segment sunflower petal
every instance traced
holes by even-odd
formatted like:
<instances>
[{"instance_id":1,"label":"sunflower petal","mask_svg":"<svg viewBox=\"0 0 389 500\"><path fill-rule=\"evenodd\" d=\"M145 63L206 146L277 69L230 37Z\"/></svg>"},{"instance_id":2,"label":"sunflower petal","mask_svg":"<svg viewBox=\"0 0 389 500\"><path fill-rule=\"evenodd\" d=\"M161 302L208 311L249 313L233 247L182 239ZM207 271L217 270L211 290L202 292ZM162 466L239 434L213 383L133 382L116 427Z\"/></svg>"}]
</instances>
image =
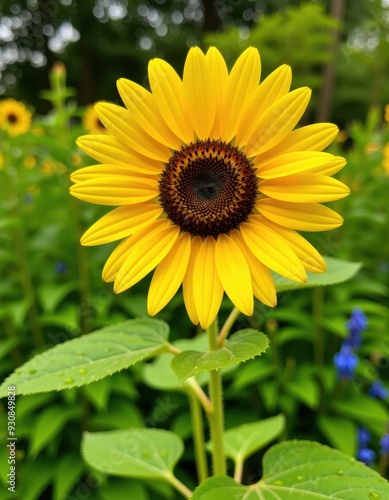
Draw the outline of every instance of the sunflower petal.
<instances>
[{"instance_id":1,"label":"sunflower petal","mask_svg":"<svg viewBox=\"0 0 389 500\"><path fill-rule=\"evenodd\" d=\"M214 237L208 236L202 243L198 252L194 267L193 280L194 303L201 327L204 329L208 328L214 320L219 310L223 296L223 288L217 273L215 259L215 251L216 243Z\"/></svg>"},{"instance_id":2,"label":"sunflower petal","mask_svg":"<svg viewBox=\"0 0 389 500\"><path fill-rule=\"evenodd\" d=\"M110 282L114 281L119 270L126 258L128 253L132 246L132 241L133 235L123 240L113 251L108 258L104 266L102 273L102 277L105 282Z\"/></svg>"},{"instance_id":3,"label":"sunflower petal","mask_svg":"<svg viewBox=\"0 0 389 500\"><path fill-rule=\"evenodd\" d=\"M109 131L122 142L130 147L142 155L159 161L166 162L170 156L170 152L168 148L156 141L137 124L131 116L129 111L119 106L108 103L100 103L96 105L96 111L100 119Z\"/></svg>"},{"instance_id":4,"label":"sunflower petal","mask_svg":"<svg viewBox=\"0 0 389 500\"><path fill-rule=\"evenodd\" d=\"M102 163L114 163L123 168L127 168L136 172L141 172L147 174L159 174L162 170L164 166L160 162L144 156L134 151L129 151L127 147L117 138L106 134L99 134L97 135L88 135L78 138L77 143L78 147L92 158Z\"/></svg>"},{"instance_id":5,"label":"sunflower petal","mask_svg":"<svg viewBox=\"0 0 389 500\"><path fill-rule=\"evenodd\" d=\"M314 232L331 230L341 226L343 222L343 218L330 208L319 204L290 203L266 198L260 200L256 203L255 208L268 219L280 225L293 229Z\"/></svg>"},{"instance_id":6,"label":"sunflower petal","mask_svg":"<svg viewBox=\"0 0 389 500\"><path fill-rule=\"evenodd\" d=\"M195 236L191 242L191 247L190 258L188 263L187 270L185 276L183 280L183 295L186 309L189 317L192 322L197 325L199 321L195 306L194 297L193 283L194 275L194 267L197 257L197 255L202 243L200 236Z\"/></svg>"},{"instance_id":7,"label":"sunflower petal","mask_svg":"<svg viewBox=\"0 0 389 500\"><path fill-rule=\"evenodd\" d=\"M167 125L177 137L178 136L184 143L189 144L193 139L193 131L184 107L183 84L181 80L173 68L167 63L160 59L152 59L149 64L148 74L149 78L150 86L160 113Z\"/></svg>"},{"instance_id":8,"label":"sunflower petal","mask_svg":"<svg viewBox=\"0 0 389 500\"><path fill-rule=\"evenodd\" d=\"M273 179L303 172L310 171L316 167L322 167L324 164L327 168L334 162L335 157L328 153L318 152L302 151L283 154L280 155L256 165L258 178L267 179Z\"/></svg>"},{"instance_id":9,"label":"sunflower petal","mask_svg":"<svg viewBox=\"0 0 389 500\"><path fill-rule=\"evenodd\" d=\"M241 250L239 245L229 236L225 234L220 234L216 242L216 255L215 259L217 272L222 286L233 303L240 311L249 316L253 314L253 310L254 306L252 285L249 267Z\"/></svg>"},{"instance_id":10,"label":"sunflower petal","mask_svg":"<svg viewBox=\"0 0 389 500\"><path fill-rule=\"evenodd\" d=\"M264 113L255 124L248 139L245 153L250 157L260 154L274 147L290 133L296 125L304 113L309 101L311 94L311 89L304 87L295 90L285 95L279 99L269 108Z\"/></svg>"},{"instance_id":11,"label":"sunflower petal","mask_svg":"<svg viewBox=\"0 0 389 500\"><path fill-rule=\"evenodd\" d=\"M171 130L166 124L160 114L153 95L141 86L127 79L122 78L118 80L117 85L121 98L134 119L140 127L154 139L169 148L174 149L179 149L181 145L181 141L175 136Z\"/></svg>"},{"instance_id":12,"label":"sunflower petal","mask_svg":"<svg viewBox=\"0 0 389 500\"><path fill-rule=\"evenodd\" d=\"M126 171L121 167L114 164L99 164L91 166L78 169L71 173L70 180L75 183L80 182L91 180L98 178L108 177L117 175L122 176L127 176ZM134 177L141 179L146 180L153 182L156 178L152 173L146 174L138 172L128 171L136 175L130 176L131 178Z\"/></svg>"},{"instance_id":13,"label":"sunflower petal","mask_svg":"<svg viewBox=\"0 0 389 500\"><path fill-rule=\"evenodd\" d=\"M260 163L265 160L276 155L283 154L288 152L305 151L321 151L327 147L334 139L338 133L338 128L336 125L328 123L319 123L301 127L293 131L278 144L273 148L257 156L254 163Z\"/></svg>"},{"instance_id":14,"label":"sunflower petal","mask_svg":"<svg viewBox=\"0 0 389 500\"><path fill-rule=\"evenodd\" d=\"M220 119L220 134L223 141L228 142L235 136L243 108L257 87L260 79L261 64L259 54L256 48L250 47L244 51L242 55L236 61L227 80L221 108Z\"/></svg>"},{"instance_id":15,"label":"sunflower petal","mask_svg":"<svg viewBox=\"0 0 389 500\"><path fill-rule=\"evenodd\" d=\"M274 71L260 84L247 102L243 111L237 131L237 137L236 141L240 148L245 145L254 125L264 112L268 108L281 97L289 92L292 79L292 74L290 66L286 65L282 65Z\"/></svg>"},{"instance_id":16,"label":"sunflower petal","mask_svg":"<svg viewBox=\"0 0 389 500\"><path fill-rule=\"evenodd\" d=\"M285 228L273 223L267 222L267 225L283 237L288 242L288 246L291 248L301 261L305 269L308 271L316 273L324 273L326 270L326 264L324 260L317 250L302 236L294 230Z\"/></svg>"},{"instance_id":17,"label":"sunflower petal","mask_svg":"<svg viewBox=\"0 0 389 500\"><path fill-rule=\"evenodd\" d=\"M81 244L87 246L91 246L103 244L118 240L129 236L140 230L145 226L159 217L163 210L159 205L153 204L140 204L120 207L112 211L104 216L89 228L84 234L81 239Z\"/></svg>"},{"instance_id":18,"label":"sunflower petal","mask_svg":"<svg viewBox=\"0 0 389 500\"><path fill-rule=\"evenodd\" d=\"M182 233L177 239L170 251L157 267L153 275L149 290L147 304L149 315L153 316L159 312L170 301L177 291L182 282L186 272L190 256L191 246L191 239L189 233Z\"/></svg>"},{"instance_id":19,"label":"sunflower petal","mask_svg":"<svg viewBox=\"0 0 389 500\"><path fill-rule=\"evenodd\" d=\"M190 49L186 59L183 76L183 85L184 101L190 121L198 138L202 140L208 139L215 121L216 105L216 96L212 76L204 54L197 46Z\"/></svg>"},{"instance_id":20,"label":"sunflower petal","mask_svg":"<svg viewBox=\"0 0 389 500\"><path fill-rule=\"evenodd\" d=\"M249 222L242 223L240 227L244 240L248 247L258 260L277 273L291 280L303 283L307 280L306 272L301 262L294 252L289 247L286 240L266 223L266 219L259 215L254 215L250 217Z\"/></svg>"},{"instance_id":21,"label":"sunflower petal","mask_svg":"<svg viewBox=\"0 0 389 500\"><path fill-rule=\"evenodd\" d=\"M345 166L347 162L346 161L343 157L336 156L333 161L327 164L325 164L321 166L312 167L307 170L306 169L306 173L312 173L324 175L329 176L331 176L339 171Z\"/></svg>"},{"instance_id":22,"label":"sunflower petal","mask_svg":"<svg viewBox=\"0 0 389 500\"><path fill-rule=\"evenodd\" d=\"M81 200L92 203L109 206L115 206L128 205L148 201L157 196L159 192L156 179L152 182L148 179L137 177L133 177L126 175L111 175L113 174L80 182L70 187L70 193L75 197Z\"/></svg>"},{"instance_id":23,"label":"sunflower petal","mask_svg":"<svg viewBox=\"0 0 389 500\"><path fill-rule=\"evenodd\" d=\"M205 55L211 74L215 90L215 103L216 107L214 124L210 135L210 139L216 139L220 138L220 122L221 104L228 76L228 70L224 59L219 50L214 47L210 47Z\"/></svg>"},{"instance_id":24,"label":"sunflower petal","mask_svg":"<svg viewBox=\"0 0 389 500\"><path fill-rule=\"evenodd\" d=\"M131 246L128 250L127 257L118 272L115 279L114 288L115 293L120 293L134 285L155 268L164 258L170 251L178 237L179 230L179 226L171 226L169 220L157 220L146 228L138 232L130 237L131 242Z\"/></svg>"},{"instance_id":25,"label":"sunflower petal","mask_svg":"<svg viewBox=\"0 0 389 500\"><path fill-rule=\"evenodd\" d=\"M259 190L264 194L275 199L288 202L303 203L316 203L332 201L340 199L348 195L350 191L348 187L339 181L330 177L317 174L297 174L275 179L264 180L259 183Z\"/></svg>"},{"instance_id":26,"label":"sunflower petal","mask_svg":"<svg viewBox=\"0 0 389 500\"><path fill-rule=\"evenodd\" d=\"M275 286L269 269L260 262L248 248L239 230L234 229L230 234L233 239L239 244L239 247L243 254L249 267L252 281L253 292L254 296L260 300L261 302L270 307L275 307L277 303L277 298Z\"/></svg>"}]
</instances>

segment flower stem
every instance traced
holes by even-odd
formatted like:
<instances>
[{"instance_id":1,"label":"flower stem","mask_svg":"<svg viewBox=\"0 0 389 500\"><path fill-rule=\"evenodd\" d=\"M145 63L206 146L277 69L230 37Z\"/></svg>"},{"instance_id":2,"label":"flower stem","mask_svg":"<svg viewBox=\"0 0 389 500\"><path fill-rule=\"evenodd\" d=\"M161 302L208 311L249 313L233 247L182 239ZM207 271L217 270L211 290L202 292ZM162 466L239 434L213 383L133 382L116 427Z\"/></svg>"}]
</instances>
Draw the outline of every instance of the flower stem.
<instances>
[{"instance_id":1,"label":"flower stem","mask_svg":"<svg viewBox=\"0 0 389 500\"><path fill-rule=\"evenodd\" d=\"M243 474L243 465L244 463L241 457L237 457L235 463L234 480L240 483L241 483Z\"/></svg>"},{"instance_id":2,"label":"flower stem","mask_svg":"<svg viewBox=\"0 0 389 500\"><path fill-rule=\"evenodd\" d=\"M208 397L193 376L192 378L188 379L187 382L188 386L190 386L193 393L201 404L204 410L207 415L211 415L212 411L212 404Z\"/></svg>"},{"instance_id":3,"label":"flower stem","mask_svg":"<svg viewBox=\"0 0 389 500\"><path fill-rule=\"evenodd\" d=\"M208 476L208 467L205 447L204 428L203 416L201 406L196 394L191 389L188 394L193 432L193 438L195 455L195 459L198 478L199 483L203 482Z\"/></svg>"},{"instance_id":4,"label":"flower stem","mask_svg":"<svg viewBox=\"0 0 389 500\"><path fill-rule=\"evenodd\" d=\"M224 421L222 391L222 378L220 370L212 370L210 373L210 396L213 411L209 418L211 432L213 464L213 475L226 475L226 467L224 451L223 434ZM214 350L218 347L217 342L217 319L214 321L207 330L210 351Z\"/></svg>"},{"instance_id":5,"label":"flower stem","mask_svg":"<svg viewBox=\"0 0 389 500\"><path fill-rule=\"evenodd\" d=\"M235 307L234 307L231 312L224 324L217 339L217 345L218 347L222 347L231 329L231 328L238 317L240 313L240 311Z\"/></svg>"},{"instance_id":6,"label":"flower stem","mask_svg":"<svg viewBox=\"0 0 389 500\"><path fill-rule=\"evenodd\" d=\"M313 315L314 337L314 360L316 365L320 366L324 364L324 341L323 330L321 326L321 321L323 313L323 309L324 287L319 286L314 288L313 293Z\"/></svg>"}]
</instances>

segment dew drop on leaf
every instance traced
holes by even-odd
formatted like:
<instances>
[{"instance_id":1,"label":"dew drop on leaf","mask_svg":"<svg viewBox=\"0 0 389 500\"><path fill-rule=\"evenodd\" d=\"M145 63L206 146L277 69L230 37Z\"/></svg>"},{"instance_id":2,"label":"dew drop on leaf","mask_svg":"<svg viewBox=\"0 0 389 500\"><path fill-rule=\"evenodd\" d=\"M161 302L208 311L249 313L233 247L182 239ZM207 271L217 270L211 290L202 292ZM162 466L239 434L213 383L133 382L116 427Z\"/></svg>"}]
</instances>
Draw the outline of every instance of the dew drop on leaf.
<instances>
[{"instance_id":1,"label":"dew drop on leaf","mask_svg":"<svg viewBox=\"0 0 389 500\"><path fill-rule=\"evenodd\" d=\"M68 378L64 380L65 384L69 384L69 385L73 383L74 383L74 379L72 378Z\"/></svg>"},{"instance_id":2,"label":"dew drop on leaf","mask_svg":"<svg viewBox=\"0 0 389 500\"><path fill-rule=\"evenodd\" d=\"M17 374L15 375L20 375L24 372L20 369L17 369L15 373Z\"/></svg>"},{"instance_id":3,"label":"dew drop on leaf","mask_svg":"<svg viewBox=\"0 0 389 500\"><path fill-rule=\"evenodd\" d=\"M78 372L80 375L84 375L88 372L87 371L85 368L80 368L78 371Z\"/></svg>"},{"instance_id":4,"label":"dew drop on leaf","mask_svg":"<svg viewBox=\"0 0 389 500\"><path fill-rule=\"evenodd\" d=\"M369 494L369 498L372 500L380 500L380 498L381 498L379 494L374 492L372 492Z\"/></svg>"},{"instance_id":5,"label":"dew drop on leaf","mask_svg":"<svg viewBox=\"0 0 389 500\"><path fill-rule=\"evenodd\" d=\"M283 481L281 480L277 480L273 482L273 485L276 486L283 486Z\"/></svg>"},{"instance_id":6,"label":"dew drop on leaf","mask_svg":"<svg viewBox=\"0 0 389 500\"><path fill-rule=\"evenodd\" d=\"M37 371L36 369L32 368L33 369L29 369L28 372L31 376L32 375L36 373Z\"/></svg>"},{"instance_id":7,"label":"dew drop on leaf","mask_svg":"<svg viewBox=\"0 0 389 500\"><path fill-rule=\"evenodd\" d=\"M356 463L356 459L353 457L352 458L351 457L349 461L351 464L355 464Z\"/></svg>"},{"instance_id":8,"label":"dew drop on leaf","mask_svg":"<svg viewBox=\"0 0 389 500\"><path fill-rule=\"evenodd\" d=\"M150 458L152 454L150 453L152 452L145 450L147 451L143 451L142 453L142 457L145 458Z\"/></svg>"},{"instance_id":9,"label":"dew drop on leaf","mask_svg":"<svg viewBox=\"0 0 389 500\"><path fill-rule=\"evenodd\" d=\"M298 475L296 479L299 483L300 482L304 481L304 477L300 475L299 476Z\"/></svg>"},{"instance_id":10,"label":"dew drop on leaf","mask_svg":"<svg viewBox=\"0 0 389 500\"><path fill-rule=\"evenodd\" d=\"M340 469L339 468L336 472L337 475L342 476L344 474L344 470Z\"/></svg>"}]
</instances>

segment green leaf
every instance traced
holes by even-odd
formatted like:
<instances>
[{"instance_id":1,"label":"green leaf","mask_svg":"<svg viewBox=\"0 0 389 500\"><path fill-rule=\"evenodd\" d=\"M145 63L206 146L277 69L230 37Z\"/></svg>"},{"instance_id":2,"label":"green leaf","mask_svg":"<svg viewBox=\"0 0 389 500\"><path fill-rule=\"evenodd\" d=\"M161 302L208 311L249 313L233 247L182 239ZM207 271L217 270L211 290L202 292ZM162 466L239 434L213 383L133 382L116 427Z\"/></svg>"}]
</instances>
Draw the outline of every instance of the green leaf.
<instances>
[{"instance_id":1,"label":"green leaf","mask_svg":"<svg viewBox=\"0 0 389 500\"><path fill-rule=\"evenodd\" d=\"M27 462L24 467L20 472L19 487L18 497L24 500L35 500L39 498L43 498L42 493L50 482L53 475L54 470L52 461L44 457L40 457L39 460Z\"/></svg>"},{"instance_id":2,"label":"green leaf","mask_svg":"<svg viewBox=\"0 0 389 500\"><path fill-rule=\"evenodd\" d=\"M381 402L365 395L357 395L344 400L338 401L336 400L332 402L331 409L346 417L354 419L361 424L367 427L379 436L385 432L386 423L389 419L389 412L386 406Z\"/></svg>"},{"instance_id":3,"label":"green leaf","mask_svg":"<svg viewBox=\"0 0 389 500\"><path fill-rule=\"evenodd\" d=\"M296 283L281 276L274 274L273 277L277 292L287 291L297 289L314 287L315 286L327 286L341 283L350 279L359 271L362 265L361 263L354 263L340 260L329 257L325 257L324 259L327 265L327 271L322 274L318 274L307 272L308 280L305 284Z\"/></svg>"},{"instance_id":4,"label":"green leaf","mask_svg":"<svg viewBox=\"0 0 389 500\"><path fill-rule=\"evenodd\" d=\"M317 421L319 429L328 440L331 445L351 456L355 456L357 435L357 429L355 423L348 419L340 417L327 415L319 415Z\"/></svg>"},{"instance_id":5,"label":"green leaf","mask_svg":"<svg viewBox=\"0 0 389 500\"><path fill-rule=\"evenodd\" d=\"M188 378L196 375L201 372L207 372L213 370L217 370L229 367L240 362L248 360L263 353L269 347L269 341L265 334L252 329L244 329L233 334L226 342L222 348L218 348L212 351L184 351L173 358L171 364L173 370L182 384Z\"/></svg>"},{"instance_id":6,"label":"green leaf","mask_svg":"<svg viewBox=\"0 0 389 500\"><path fill-rule=\"evenodd\" d=\"M98 410L105 410L107 406L109 397L112 388L111 379L105 378L98 381L85 386L82 389L87 398L94 406Z\"/></svg>"},{"instance_id":7,"label":"green leaf","mask_svg":"<svg viewBox=\"0 0 389 500\"><path fill-rule=\"evenodd\" d=\"M87 463L101 472L112 475L127 477L155 479L167 479L172 477L172 472L183 452L184 448L182 440L172 432L159 429L132 429L134 430L113 431L97 433L85 433L82 442L82 454Z\"/></svg>"},{"instance_id":8,"label":"green leaf","mask_svg":"<svg viewBox=\"0 0 389 500\"><path fill-rule=\"evenodd\" d=\"M235 461L239 460L242 461L271 442L281 434L285 427L285 418L282 414L256 422L245 424L235 428L229 429L224 433L224 438L225 452L228 457Z\"/></svg>"},{"instance_id":9,"label":"green leaf","mask_svg":"<svg viewBox=\"0 0 389 500\"><path fill-rule=\"evenodd\" d=\"M15 337L14 338L10 338L2 340L0 340L0 359L4 358L7 354L8 354L20 343L20 339Z\"/></svg>"},{"instance_id":10,"label":"green leaf","mask_svg":"<svg viewBox=\"0 0 389 500\"><path fill-rule=\"evenodd\" d=\"M296 380L288 382L285 386L287 392L298 400L305 404L309 407L313 409L317 408L319 401L319 391L317 383L311 378L307 378L298 377Z\"/></svg>"},{"instance_id":11,"label":"green leaf","mask_svg":"<svg viewBox=\"0 0 389 500\"><path fill-rule=\"evenodd\" d=\"M81 386L103 378L111 374L126 368L138 362L156 355L167 350L168 325L162 321L149 319L130 320L66 342L38 355L14 372L0 387L0 397L6 396L8 385L16 385L18 394L30 394Z\"/></svg>"},{"instance_id":12,"label":"green leaf","mask_svg":"<svg viewBox=\"0 0 389 500\"><path fill-rule=\"evenodd\" d=\"M99 490L100 495L103 500L123 499L144 500L149 500L149 497L144 485L131 479L121 478L116 478L110 477L107 483L102 486Z\"/></svg>"},{"instance_id":13,"label":"green leaf","mask_svg":"<svg viewBox=\"0 0 389 500\"><path fill-rule=\"evenodd\" d=\"M249 361L240 367L240 368L235 374L232 386L235 390L239 391L244 388L248 386L259 382L273 375L275 370L273 365L270 364L266 358L262 358Z\"/></svg>"},{"instance_id":14,"label":"green leaf","mask_svg":"<svg viewBox=\"0 0 389 500\"><path fill-rule=\"evenodd\" d=\"M273 446L265 455L263 461L263 477L256 485L244 486L236 482L232 478L220 476L211 478L202 483L195 491L192 500L323 500L360 500L364 499L368 500L389 498L389 484L373 470L338 451L314 442L302 441L289 441Z\"/></svg>"},{"instance_id":15,"label":"green leaf","mask_svg":"<svg viewBox=\"0 0 389 500\"><path fill-rule=\"evenodd\" d=\"M67 495L72 487L80 476L86 466L78 455L69 453L61 457L56 465L54 475L54 493L53 500L62 500L67 497Z\"/></svg>"},{"instance_id":16,"label":"green leaf","mask_svg":"<svg viewBox=\"0 0 389 500\"><path fill-rule=\"evenodd\" d=\"M37 291L38 296L41 303L44 311L49 313L53 312L59 304L69 293L78 288L78 281L73 281L60 284L57 283L53 284L47 283L40 286Z\"/></svg>"},{"instance_id":17,"label":"green leaf","mask_svg":"<svg viewBox=\"0 0 389 500\"><path fill-rule=\"evenodd\" d=\"M30 448L30 456L34 457L54 438L58 435L68 420L78 417L80 413L80 409L76 408L65 408L59 405L55 405L47 408L37 417L34 428L31 433Z\"/></svg>"},{"instance_id":18,"label":"green leaf","mask_svg":"<svg viewBox=\"0 0 389 500\"><path fill-rule=\"evenodd\" d=\"M141 426L144 419L143 419L139 409L134 403L128 401L128 399L123 399L119 397L112 399L107 410L97 412L90 417L90 429L95 430L120 429L137 428Z\"/></svg>"}]
</instances>

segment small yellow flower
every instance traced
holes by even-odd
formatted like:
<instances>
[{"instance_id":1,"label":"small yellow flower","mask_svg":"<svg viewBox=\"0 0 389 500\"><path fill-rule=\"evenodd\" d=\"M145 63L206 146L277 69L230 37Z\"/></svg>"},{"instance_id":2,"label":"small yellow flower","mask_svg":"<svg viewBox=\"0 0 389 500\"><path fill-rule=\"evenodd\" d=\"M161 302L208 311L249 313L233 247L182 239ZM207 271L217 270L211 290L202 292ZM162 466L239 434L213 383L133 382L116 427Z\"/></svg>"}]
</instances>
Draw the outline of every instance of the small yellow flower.
<instances>
[{"instance_id":1,"label":"small yellow flower","mask_svg":"<svg viewBox=\"0 0 389 500\"><path fill-rule=\"evenodd\" d=\"M92 134L96 134L105 133L106 129L103 124L100 120L98 115L95 109L96 103L86 107L86 110L83 119L83 126L86 131Z\"/></svg>"},{"instance_id":2,"label":"small yellow flower","mask_svg":"<svg viewBox=\"0 0 389 500\"><path fill-rule=\"evenodd\" d=\"M367 154L371 154L376 152L380 150L381 144L378 142L369 142L365 147L365 153Z\"/></svg>"},{"instance_id":3,"label":"small yellow flower","mask_svg":"<svg viewBox=\"0 0 389 500\"><path fill-rule=\"evenodd\" d=\"M82 245L98 245L123 239L108 259L103 271L103 280L114 283L114 292L119 293L131 287L155 268L148 295L149 315L157 314L173 297L182 283L185 306L192 321L206 329L215 319L225 292L240 311L247 315L253 314L253 295L270 307L276 306L276 291L270 270L302 284L307 278L306 271L321 273L327 269L323 258L297 231L325 231L342 225L342 217L321 203L344 198L350 191L345 185L331 177L345 165L345 159L321 152L338 134L337 126L326 123L307 126L294 130L309 102L311 91L305 87L290 91L291 69L286 65L279 67L259 84L261 64L258 50L248 48L237 60L230 73L220 52L212 46L206 54L196 47L189 50L182 79L169 64L160 59L151 59L148 71L151 93L130 80L118 80L118 90L127 109L108 103L97 104L96 111L109 133L81 137L77 142L80 148L102 164L84 168L73 173L71 194L86 202L118 207L96 222L82 237Z\"/></svg>"},{"instance_id":4,"label":"small yellow flower","mask_svg":"<svg viewBox=\"0 0 389 500\"><path fill-rule=\"evenodd\" d=\"M36 160L34 156L28 155L24 157L23 161L24 167L28 169L32 169L36 164Z\"/></svg>"},{"instance_id":5,"label":"small yellow flower","mask_svg":"<svg viewBox=\"0 0 389 500\"><path fill-rule=\"evenodd\" d=\"M384 109L385 113L384 114L384 118L387 123L389 123L389 104L387 104Z\"/></svg>"},{"instance_id":6,"label":"small yellow flower","mask_svg":"<svg viewBox=\"0 0 389 500\"><path fill-rule=\"evenodd\" d=\"M389 143L388 143L384 146L383 151L383 157L382 162L381 164L385 172L385 173L389 175Z\"/></svg>"},{"instance_id":7,"label":"small yellow flower","mask_svg":"<svg viewBox=\"0 0 389 500\"><path fill-rule=\"evenodd\" d=\"M343 143L347 140L349 136L346 130L340 130L337 135L336 137L336 141L339 143Z\"/></svg>"},{"instance_id":8,"label":"small yellow flower","mask_svg":"<svg viewBox=\"0 0 389 500\"><path fill-rule=\"evenodd\" d=\"M71 157L71 159L70 160L72 165L76 167L81 165L82 163L82 157L78 153L74 153Z\"/></svg>"},{"instance_id":9,"label":"small yellow flower","mask_svg":"<svg viewBox=\"0 0 389 500\"><path fill-rule=\"evenodd\" d=\"M0 101L0 129L6 130L10 136L17 136L29 131L31 124L31 112L26 108L24 104L11 98Z\"/></svg>"}]
</instances>

